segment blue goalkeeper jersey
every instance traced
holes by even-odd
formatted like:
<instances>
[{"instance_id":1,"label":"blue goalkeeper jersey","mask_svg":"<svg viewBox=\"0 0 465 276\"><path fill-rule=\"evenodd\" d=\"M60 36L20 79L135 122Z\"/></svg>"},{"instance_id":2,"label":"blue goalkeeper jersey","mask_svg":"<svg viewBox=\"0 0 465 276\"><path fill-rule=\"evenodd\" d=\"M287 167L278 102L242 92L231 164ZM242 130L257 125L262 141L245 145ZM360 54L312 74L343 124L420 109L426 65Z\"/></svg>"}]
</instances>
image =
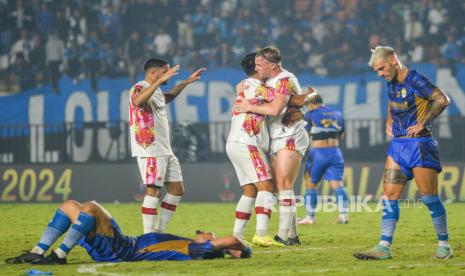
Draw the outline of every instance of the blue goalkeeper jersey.
<instances>
[{"instance_id":1,"label":"blue goalkeeper jersey","mask_svg":"<svg viewBox=\"0 0 465 276\"><path fill-rule=\"evenodd\" d=\"M435 87L425 76L415 70L410 70L402 83L399 83L395 80L387 83L390 110L392 117L392 132L394 137L398 137L407 136L407 129L411 126L416 125L419 121L423 120L429 108L429 97ZM425 136L432 135L432 126L431 122L425 125L425 130L419 136Z\"/></svg>"}]
</instances>

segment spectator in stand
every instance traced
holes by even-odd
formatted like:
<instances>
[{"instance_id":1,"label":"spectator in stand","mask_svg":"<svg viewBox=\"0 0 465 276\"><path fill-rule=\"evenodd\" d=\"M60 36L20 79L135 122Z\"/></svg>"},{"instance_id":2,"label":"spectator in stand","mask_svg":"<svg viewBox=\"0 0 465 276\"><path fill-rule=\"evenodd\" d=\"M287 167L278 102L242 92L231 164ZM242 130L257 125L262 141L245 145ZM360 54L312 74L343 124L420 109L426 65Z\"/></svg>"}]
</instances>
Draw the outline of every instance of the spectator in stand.
<instances>
[{"instance_id":1,"label":"spectator in stand","mask_svg":"<svg viewBox=\"0 0 465 276\"><path fill-rule=\"evenodd\" d=\"M64 60L65 48L64 42L58 37L56 31L51 31L49 37L45 46L45 56L46 64L48 68L48 71L52 88L55 93L60 93L58 83L60 76L60 66Z\"/></svg>"}]
</instances>

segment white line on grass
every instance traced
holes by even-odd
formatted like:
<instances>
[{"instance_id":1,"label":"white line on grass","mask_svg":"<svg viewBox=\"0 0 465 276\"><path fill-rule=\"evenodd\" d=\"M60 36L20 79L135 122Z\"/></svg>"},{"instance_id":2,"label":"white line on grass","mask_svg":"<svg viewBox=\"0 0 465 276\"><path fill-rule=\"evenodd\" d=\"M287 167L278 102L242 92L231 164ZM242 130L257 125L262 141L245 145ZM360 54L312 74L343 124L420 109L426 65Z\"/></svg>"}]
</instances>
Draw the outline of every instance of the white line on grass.
<instances>
[{"instance_id":1,"label":"white line on grass","mask_svg":"<svg viewBox=\"0 0 465 276\"><path fill-rule=\"evenodd\" d=\"M77 272L80 273L85 273L99 275L115 276L119 276L126 275L126 274L113 273L109 272L101 272L97 271L98 268L103 267L114 266L118 264L114 263L103 263L101 264L93 264L79 265L77 269Z\"/></svg>"}]
</instances>

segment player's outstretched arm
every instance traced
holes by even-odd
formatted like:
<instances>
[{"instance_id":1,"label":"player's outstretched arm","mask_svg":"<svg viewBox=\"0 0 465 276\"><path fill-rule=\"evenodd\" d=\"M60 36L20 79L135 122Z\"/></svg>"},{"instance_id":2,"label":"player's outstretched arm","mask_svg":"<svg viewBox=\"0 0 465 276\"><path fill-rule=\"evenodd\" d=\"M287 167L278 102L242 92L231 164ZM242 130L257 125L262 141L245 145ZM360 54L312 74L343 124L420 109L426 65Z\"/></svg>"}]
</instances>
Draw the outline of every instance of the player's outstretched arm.
<instances>
[{"instance_id":1,"label":"player's outstretched arm","mask_svg":"<svg viewBox=\"0 0 465 276\"><path fill-rule=\"evenodd\" d=\"M168 103L175 99L182 91L187 85L196 81L200 79L202 74L206 71L206 68L201 68L196 71L192 74L185 80L181 81L179 84L172 88L169 92L165 94L165 102Z\"/></svg>"},{"instance_id":2,"label":"player's outstretched arm","mask_svg":"<svg viewBox=\"0 0 465 276\"><path fill-rule=\"evenodd\" d=\"M429 98L430 103L430 107L428 111L425 115L423 120L415 125L408 128L407 131L407 135L410 137L414 137L420 133L424 129L425 125L429 123L442 113L445 109L449 105L450 101L449 97L439 88L434 88Z\"/></svg>"},{"instance_id":3,"label":"player's outstretched arm","mask_svg":"<svg viewBox=\"0 0 465 276\"><path fill-rule=\"evenodd\" d=\"M137 106L140 106L146 103L148 100L159 86L165 82L167 82L172 76L177 75L180 68L180 67L181 66L177 65L165 72L160 78L156 80L152 83L146 88L145 88L132 99L132 103Z\"/></svg>"},{"instance_id":4,"label":"player's outstretched arm","mask_svg":"<svg viewBox=\"0 0 465 276\"><path fill-rule=\"evenodd\" d=\"M247 246L239 239L233 236L228 236L230 237L219 238L212 241L211 242L215 249L227 249L226 253L227 253L236 258L250 258L252 253L251 248Z\"/></svg>"}]
</instances>

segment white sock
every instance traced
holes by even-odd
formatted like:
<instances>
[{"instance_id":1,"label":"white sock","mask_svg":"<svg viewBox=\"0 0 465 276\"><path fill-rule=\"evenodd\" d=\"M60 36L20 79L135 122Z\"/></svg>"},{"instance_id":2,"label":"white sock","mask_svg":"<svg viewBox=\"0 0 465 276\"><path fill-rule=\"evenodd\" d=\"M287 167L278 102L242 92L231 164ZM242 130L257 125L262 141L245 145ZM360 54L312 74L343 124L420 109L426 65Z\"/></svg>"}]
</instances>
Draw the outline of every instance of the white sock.
<instances>
[{"instance_id":1,"label":"white sock","mask_svg":"<svg viewBox=\"0 0 465 276\"><path fill-rule=\"evenodd\" d=\"M66 258L67 255L68 254L59 248L55 249L54 251L58 257L64 259L62 258Z\"/></svg>"},{"instance_id":2,"label":"white sock","mask_svg":"<svg viewBox=\"0 0 465 276\"><path fill-rule=\"evenodd\" d=\"M293 190L283 190L278 192L279 206L279 224L278 235L281 239L286 240L288 239L289 230L290 230L293 218L294 218L296 210L295 205L295 196Z\"/></svg>"},{"instance_id":3,"label":"white sock","mask_svg":"<svg viewBox=\"0 0 465 276\"><path fill-rule=\"evenodd\" d=\"M268 227L269 221L271 214L271 209L274 201L274 197L272 193L267 191L258 191L257 196L255 203L256 219L256 235L260 237L266 236L268 233Z\"/></svg>"},{"instance_id":4,"label":"white sock","mask_svg":"<svg viewBox=\"0 0 465 276\"><path fill-rule=\"evenodd\" d=\"M233 231L233 235L236 237L243 239L243 235L247 224L250 218L252 210L252 206L253 207L255 202L255 198L250 197L243 195L242 195L238 203L236 208L235 217L236 217Z\"/></svg>"},{"instance_id":5,"label":"white sock","mask_svg":"<svg viewBox=\"0 0 465 276\"><path fill-rule=\"evenodd\" d=\"M450 245L448 241L446 240L439 240L438 243L439 246L449 247L450 249Z\"/></svg>"},{"instance_id":6,"label":"white sock","mask_svg":"<svg viewBox=\"0 0 465 276\"><path fill-rule=\"evenodd\" d=\"M154 232L155 220L156 222L157 214L157 207L159 199L159 198L151 196L145 195L141 210L143 222L143 228L144 234Z\"/></svg>"},{"instance_id":7,"label":"white sock","mask_svg":"<svg viewBox=\"0 0 465 276\"><path fill-rule=\"evenodd\" d=\"M295 212L293 218L291 221L290 230L289 228L288 238L295 238L297 235L297 216Z\"/></svg>"},{"instance_id":8,"label":"white sock","mask_svg":"<svg viewBox=\"0 0 465 276\"><path fill-rule=\"evenodd\" d=\"M33 253L43 255L45 252L43 249L37 246L34 246L30 252Z\"/></svg>"},{"instance_id":9,"label":"white sock","mask_svg":"<svg viewBox=\"0 0 465 276\"><path fill-rule=\"evenodd\" d=\"M176 210L176 208L179 203L181 199L181 196L177 196L167 193L163 199L160 205L160 213L156 222L155 231L161 233L165 232L166 226L169 221Z\"/></svg>"},{"instance_id":10,"label":"white sock","mask_svg":"<svg viewBox=\"0 0 465 276\"><path fill-rule=\"evenodd\" d=\"M384 240L380 240L379 243L379 245L381 245L385 247L391 247L391 243L389 243L389 242Z\"/></svg>"}]
</instances>

